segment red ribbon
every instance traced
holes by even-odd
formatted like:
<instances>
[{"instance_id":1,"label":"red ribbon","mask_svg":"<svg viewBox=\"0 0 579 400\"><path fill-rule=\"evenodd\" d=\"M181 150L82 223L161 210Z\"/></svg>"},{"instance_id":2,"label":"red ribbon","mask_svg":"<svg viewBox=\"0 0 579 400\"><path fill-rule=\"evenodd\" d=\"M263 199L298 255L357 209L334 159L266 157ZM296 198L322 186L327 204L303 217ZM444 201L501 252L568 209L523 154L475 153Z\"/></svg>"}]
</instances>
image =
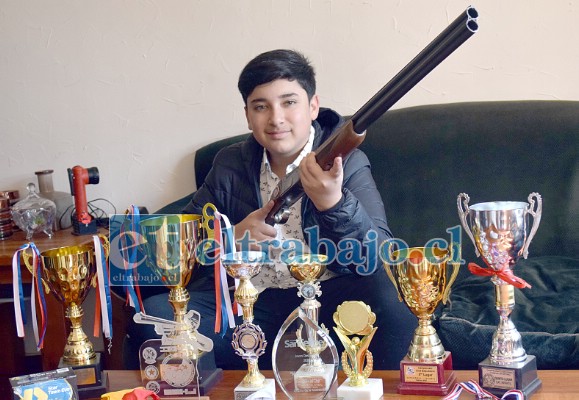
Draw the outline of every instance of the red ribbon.
<instances>
[{"instance_id":1,"label":"red ribbon","mask_svg":"<svg viewBox=\"0 0 579 400\"><path fill-rule=\"evenodd\" d=\"M469 263L468 266L469 271L473 274L481 276L491 276L495 275L502 280L520 289L525 288L531 288L531 285L524 280L518 277L513 274L512 270L507 267L499 270L495 270L491 268L485 268L481 267L474 263Z\"/></svg>"},{"instance_id":2,"label":"red ribbon","mask_svg":"<svg viewBox=\"0 0 579 400\"><path fill-rule=\"evenodd\" d=\"M215 333L219 333L221 330L222 314L221 291L221 276L220 272L221 264L221 230L220 221L216 218L213 219L214 225L214 239L216 244L215 255L214 274L214 278L216 301L216 313L214 329Z\"/></svg>"}]
</instances>

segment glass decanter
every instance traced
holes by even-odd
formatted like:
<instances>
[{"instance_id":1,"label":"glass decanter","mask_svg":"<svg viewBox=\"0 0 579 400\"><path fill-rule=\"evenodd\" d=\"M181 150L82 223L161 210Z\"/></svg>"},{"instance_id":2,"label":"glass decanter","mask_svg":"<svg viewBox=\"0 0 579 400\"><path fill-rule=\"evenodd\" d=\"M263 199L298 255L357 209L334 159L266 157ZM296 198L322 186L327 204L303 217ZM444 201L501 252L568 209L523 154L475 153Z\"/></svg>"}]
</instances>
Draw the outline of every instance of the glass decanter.
<instances>
[{"instance_id":1,"label":"glass decanter","mask_svg":"<svg viewBox=\"0 0 579 400\"><path fill-rule=\"evenodd\" d=\"M30 241L34 233L43 232L51 238L53 234L53 225L55 220L56 210L56 206L54 202L48 199L42 198L38 196L34 182L27 185L28 194L24 199L16 203L12 208L11 212L14 223L26 233L26 239Z\"/></svg>"}]
</instances>

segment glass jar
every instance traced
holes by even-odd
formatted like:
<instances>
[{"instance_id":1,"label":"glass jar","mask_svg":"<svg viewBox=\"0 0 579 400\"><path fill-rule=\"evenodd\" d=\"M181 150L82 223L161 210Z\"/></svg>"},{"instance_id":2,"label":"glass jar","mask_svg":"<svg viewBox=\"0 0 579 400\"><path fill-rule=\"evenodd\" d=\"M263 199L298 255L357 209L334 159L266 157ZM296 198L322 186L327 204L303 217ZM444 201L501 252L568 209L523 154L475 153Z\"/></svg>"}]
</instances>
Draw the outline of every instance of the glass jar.
<instances>
[{"instance_id":1,"label":"glass jar","mask_svg":"<svg viewBox=\"0 0 579 400\"><path fill-rule=\"evenodd\" d=\"M12 218L15 224L27 234L26 239L30 241L34 233L43 232L52 238L53 233L53 228L56 212L56 206L54 202L48 199L43 198L38 195L36 191L36 187L34 183L27 184L28 194L24 199L16 203L12 208L11 212Z\"/></svg>"}]
</instances>

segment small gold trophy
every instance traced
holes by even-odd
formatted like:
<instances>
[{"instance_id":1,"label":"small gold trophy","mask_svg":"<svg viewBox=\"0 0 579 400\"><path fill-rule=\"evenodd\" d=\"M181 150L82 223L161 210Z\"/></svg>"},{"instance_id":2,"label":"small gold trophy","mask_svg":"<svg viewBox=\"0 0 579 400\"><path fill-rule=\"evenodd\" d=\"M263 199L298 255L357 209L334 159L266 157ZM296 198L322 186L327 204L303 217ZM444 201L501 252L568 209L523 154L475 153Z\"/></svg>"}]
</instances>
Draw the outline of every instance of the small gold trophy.
<instances>
[{"instance_id":1,"label":"small gold trophy","mask_svg":"<svg viewBox=\"0 0 579 400\"><path fill-rule=\"evenodd\" d=\"M258 251L243 251L224 255L221 260L223 266L229 276L239 280L239 285L235 291L234 296L235 301L242 307L243 317L243 323L235 327L232 337L232 346L237 354L247 361L248 371L239 385L235 388L234 395L235 400L241 400L258 391L266 391L270 394L271 398L275 398L275 381L264 377L259 370L258 359L264 352L267 344L264 333L259 326L253 323L254 316L253 307L258 297L258 291L251 282L251 278L259 273L263 265L266 254Z\"/></svg>"},{"instance_id":2,"label":"small gold trophy","mask_svg":"<svg viewBox=\"0 0 579 400\"><path fill-rule=\"evenodd\" d=\"M383 395L383 384L381 379L369 378L373 369L373 357L368 348L377 328L373 326L376 320L376 316L368 305L360 301L347 301L339 305L333 316L335 324L334 330L345 348L341 359L343 372L349 377L337 390L338 398L352 399L356 398L373 400L378 399Z\"/></svg>"},{"instance_id":3,"label":"small gold trophy","mask_svg":"<svg viewBox=\"0 0 579 400\"><path fill-rule=\"evenodd\" d=\"M91 242L84 244L57 248L44 251L40 253L41 277L46 293L52 292L55 297L62 303L65 309L65 317L70 320L70 332L67 339L62 358L59 363L59 367L71 367L76 375L79 392L94 395L99 395L105 392L105 387L102 381L102 367L99 353L95 353L93 345L84 332L82 326L82 318L84 314L81 305L90 291L91 286L97 287L97 267L95 253L95 245ZM33 267L30 253L22 252L23 260L30 271ZM99 236L107 259L109 251L108 240L103 236Z\"/></svg>"},{"instance_id":4,"label":"small gold trophy","mask_svg":"<svg viewBox=\"0 0 579 400\"><path fill-rule=\"evenodd\" d=\"M447 265L451 263L451 252L436 247L430 248L420 248L416 247L393 252L392 255L395 265L384 264L387 274L398 291L400 301L404 301L407 306L414 315L418 317L418 324L407 354L400 364L400 383L398 387L398 394L446 395L456 379L452 366L452 358L451 353L445 350L432 324L432 315L440 302L446 303L450 293L450 289L459 271L460 263L452 263L454 269L449 279L447 279Z\"/></svg>"}]
</instances>

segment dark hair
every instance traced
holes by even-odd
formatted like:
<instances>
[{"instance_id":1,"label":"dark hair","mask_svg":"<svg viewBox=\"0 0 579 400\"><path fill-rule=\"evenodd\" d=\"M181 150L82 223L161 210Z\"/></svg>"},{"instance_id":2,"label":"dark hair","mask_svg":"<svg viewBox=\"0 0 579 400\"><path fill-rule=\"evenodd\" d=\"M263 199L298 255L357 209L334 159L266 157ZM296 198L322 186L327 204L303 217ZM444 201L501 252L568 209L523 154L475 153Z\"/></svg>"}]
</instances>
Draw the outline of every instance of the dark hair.
<instances>
[{"instance_id":1,"label":"dark hair","mask_svg":"<svg viewBox=\"0 0 579 400\"><path fill-rule=\"evenodd\" d=\"M247 104L247 99L257 86L279 79L286 79L292 81L296 80L306 92L310 100L314 96L316 89L315 72L308 59L302 54L293 50L279 49L266 52L257 56L248 63L241 72L238 82L238 88L243 98L244 103Z\"/></svg>"}]
</instances>

